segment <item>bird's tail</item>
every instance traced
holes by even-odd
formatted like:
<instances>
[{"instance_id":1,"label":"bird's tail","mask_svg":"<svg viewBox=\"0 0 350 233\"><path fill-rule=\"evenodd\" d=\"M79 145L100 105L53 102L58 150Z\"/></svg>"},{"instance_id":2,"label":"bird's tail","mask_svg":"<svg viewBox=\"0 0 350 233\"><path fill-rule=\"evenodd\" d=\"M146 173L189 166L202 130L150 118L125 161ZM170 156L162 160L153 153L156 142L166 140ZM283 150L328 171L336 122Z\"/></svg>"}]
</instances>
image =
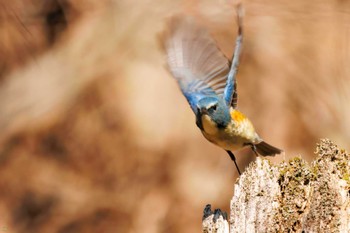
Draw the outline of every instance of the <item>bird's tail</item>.
<instances>
[{"instance_id":1,"label":"bird's tail","mask_svg":"<svg viewBox=\"0 0 350 233\"><path fill-rule=\"evenodd\" d=\"M279 154L283 152L283 150L277 148L263 141L255 145L256 149L259 154L263 156L273 156L277 154Z\"/></svg>"}]
</instances>

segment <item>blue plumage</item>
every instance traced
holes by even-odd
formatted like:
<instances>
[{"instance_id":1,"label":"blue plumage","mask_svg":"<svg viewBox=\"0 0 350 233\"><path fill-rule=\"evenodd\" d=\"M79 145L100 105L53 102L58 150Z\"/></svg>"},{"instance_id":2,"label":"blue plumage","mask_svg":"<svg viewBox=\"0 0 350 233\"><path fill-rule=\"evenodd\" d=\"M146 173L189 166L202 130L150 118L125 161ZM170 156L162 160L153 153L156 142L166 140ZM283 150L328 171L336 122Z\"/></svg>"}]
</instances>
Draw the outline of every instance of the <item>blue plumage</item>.
<instances>
[{"instance_id":1,"label":"blue plumage","mask_svg":"<svg viewBox=\"0 0 350 233\"><path fill-rule=\"evenodd\" d=\"M208 96L216 96L222 98L225 89L227 77L230 68L229 66L229 62L217 47L215 42L211 37L207 31L197 26L191 18L172 20L171 30L170 34L166 42L166 46L168 58L169 67L173 75L178 82L183 93L187 99L193 111L196 113L196 105L201 98Z\"/></svg>"},{"instance_id":2,"label":"blue plumage","mask_svg":"<svg viewBox=\"0 0 350 233\"><path fill-rule=\"evenodd\" d=\"M215 41L210 37L209 33L194 23L193 19L185 18L180 18L171 22L170 31L165 46L168 57L168 62L169 68L172 74L177 81L183 93L190 105L196 117L196 124L201 130L204 136L211 142L226 150L235 163L239 173L240 173L233 154L230 150L236 150L248 145L252 147L253 151L264 156L277 154L283 151L266 143L259 137L249 119L237 110L237 88L236 77L238 69L239 59L243 37L242 34L242 10L240 6L238 8L238 18L239 28L234 55L231 64L228 60L217 47Z\"/></svg>"},{"instance_id":3,"label":"blue plumage","mask_svg":"<svg viewBox=\"0 0 350 233\"><path fill-rule=\"evenodd\" d=\"M202 120L203 113L209 115L212 120L216 124L219 129L221 128L222 129L226 127L231 122L231 118L229 109L225 104L222 98L221 98L217 96L213 96L209 97L205 97L199 100L197 104L197 108L196 120L197 126L203 130L204 130Z\"/></svg>"}]
</instances>

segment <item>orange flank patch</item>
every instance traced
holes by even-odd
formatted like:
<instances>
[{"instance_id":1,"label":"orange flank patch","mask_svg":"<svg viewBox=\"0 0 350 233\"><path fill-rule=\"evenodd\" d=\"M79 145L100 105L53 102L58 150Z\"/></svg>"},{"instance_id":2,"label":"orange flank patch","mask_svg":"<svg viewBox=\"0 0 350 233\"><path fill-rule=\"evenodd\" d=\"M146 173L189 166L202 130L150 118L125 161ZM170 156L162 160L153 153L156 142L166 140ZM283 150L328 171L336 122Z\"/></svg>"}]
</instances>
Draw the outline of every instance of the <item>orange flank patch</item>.
<instances>
[{"instance_id":1,"label":"orange flank patch","mask_svg":"<svg viewBox=\"0 0 350 233\"><path fill-rule=\"evenodd\" d=\"M243 121L243 120L247 118L242 114L242 113L237 110L234 110L230 112L231 116L231 117L234 121L239 122Z\"/></svg>"}]
</instances>

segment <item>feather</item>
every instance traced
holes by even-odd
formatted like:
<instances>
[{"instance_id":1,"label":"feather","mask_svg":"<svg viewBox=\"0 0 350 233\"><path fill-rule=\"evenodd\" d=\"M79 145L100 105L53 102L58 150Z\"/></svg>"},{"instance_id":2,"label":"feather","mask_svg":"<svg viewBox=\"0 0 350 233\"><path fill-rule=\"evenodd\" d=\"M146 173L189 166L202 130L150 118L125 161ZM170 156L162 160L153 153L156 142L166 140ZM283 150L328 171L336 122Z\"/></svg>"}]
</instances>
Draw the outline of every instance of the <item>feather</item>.
<instances>
[{"instance_id":1,"label":"feather","mask_svg":"<svg viewBox=\"0 0 350 233\"><path fill-rule=\"evenodd\" d=\"M171 72L180 85L181 89L191 106L194 112L196 112L196 102L204 96L217 96L222 97L226 83L228 73L230 68L230 62L218 48L214 40L207 31L197 25L192 18L185 18L174 18L170 24L170 32L165 41L165 47L168 59L168 65Z\"/></svg>"}]
</instances>

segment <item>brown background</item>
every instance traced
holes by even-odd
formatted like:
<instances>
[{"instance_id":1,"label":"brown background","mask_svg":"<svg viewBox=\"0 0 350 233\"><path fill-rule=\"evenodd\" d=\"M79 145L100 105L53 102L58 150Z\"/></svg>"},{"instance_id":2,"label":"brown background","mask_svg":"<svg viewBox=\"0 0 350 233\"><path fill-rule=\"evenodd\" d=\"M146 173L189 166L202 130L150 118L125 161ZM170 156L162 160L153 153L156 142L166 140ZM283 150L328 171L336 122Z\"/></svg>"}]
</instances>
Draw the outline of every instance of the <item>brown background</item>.
<instances>
[{"instance_id":1,"label":"brown background","mask_svg":"<svg viewBox=\"0 0 350 233\"><path fill-rule=\"evenodd\" d=\"M237 173L225 151L207 142L196 127L194 116L174 81L165 68L165 58L160 39L169 17L180 13L191 14L210 30L223 52L231 58L236 30L234 1L118 0L91 1L69 0L0 0L0 232L131 232L200 232L202 210L207 203L227 211ZM244 2L245 12L244 26L245 38L240 70L238 75L239 107L254 123L258 132L266 141L285 150L285 154L270 160L277 162L299 155L310 161L318 138L327 137L345 148L350 136L349 108L350 92L350 67L348 63L350 56L350 7L348 1L267 1L252 0ZM236 153L241 170L256 158L248 148Z\"/></svg>"}]
</instances>

